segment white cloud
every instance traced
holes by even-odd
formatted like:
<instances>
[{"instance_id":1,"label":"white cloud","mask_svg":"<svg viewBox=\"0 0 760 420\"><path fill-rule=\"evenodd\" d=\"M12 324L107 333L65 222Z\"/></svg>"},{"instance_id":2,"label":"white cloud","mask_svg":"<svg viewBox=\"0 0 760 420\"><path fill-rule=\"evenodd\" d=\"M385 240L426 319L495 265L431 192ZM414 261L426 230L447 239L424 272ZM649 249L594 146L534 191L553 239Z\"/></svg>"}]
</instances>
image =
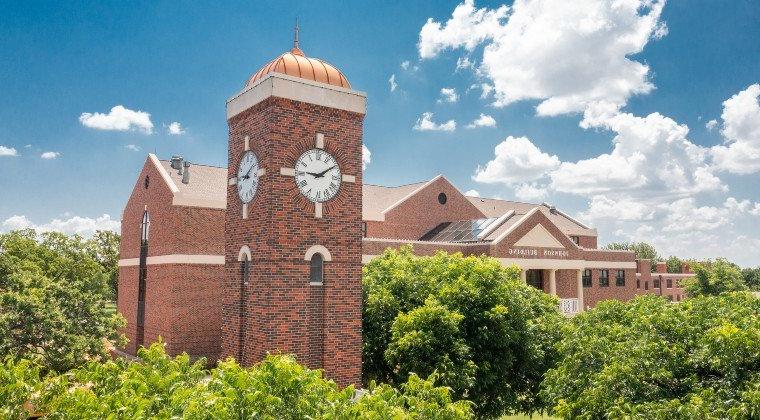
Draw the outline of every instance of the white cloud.
<instances>
[{"instance_id":1,"label":"white cloud","mask_svg":"<svg viewBox=\"0 0 760 420\"><path fill-rule=\"evenodd\" d=\"M760 202L752 202L746 199L740 201L732 197L728 197L724 203L724 207L733 212L741 214L746 213L755 216L760 216Z\"/></svg>"},{"instance_id":2,"label":"white cloud","mask_svg":"<svg viewBox=\"0 0 760 420\"><path fill-rule=\"evenodd\" d=\"M410 65L410 61L408 60L404 60L400 65L401 68L405 70L407 70L408 69Z\"/></svg>"},{"instance_id":3,"label":"white cloud","mask_svg":"<svg viewBox=\"0 0 760 420\"><path fill-rule=\"evenodd\" d=\"M96 230L108 230L120 232L120 221L111 219L108 214L103 214L101 217L93 218L74 216L64 220L57 218L52 219L49 223L37 225L25 216L21 215L14 215L1 223L2 229L6 231L29 228L33 228L39 232L57 231L67 234L78 234L87 237L92 236Z\"/></svg>"},{"instance_id":4,"label":"white cloud","mask_svg":"<svg viewBox=\"0 0 760 420\"><path fill-rule=\"evenodd\" d=\"M388 81L390 86L390 91L393 92L395 91L398 85L397 84L395 74L392 74L389 79Z\"/></svg>"},{"instance_id":5,"label":"white cloud","mask_svg":"<svg viewBox=\"0 0 760 420\"><path fill-rule=\"evenodd\" d=\"M127 149L136 152L138 152L142 149L138 146L133 144L129 144L124 147Z\"/></svg>"},{"instance_id":6,"label":"white cloud","mask_svg":"<svg viewBox=\"0 0 760 420\"><path fill-rule=\"evenodd\" d=\"M440 91L441 98L437 100L440 104L442 102L453 103L457 102L459 97L457 93L455 88L442 88Z\"/></svg>"},{"instance_id":7,"label":"white cloud","mask_svg":"<svg viewBox=\"0 0 760 420\"><path fill-rule=\"evenodd\" d=\"M466 57L459 57L457 60L456 66L456 70L462 70L470 68L474 68L474 64L476 64L469 60L469 57L464 56Z\"/></svg>"},{"instance_id":8,"label":"white cloud","mask_svg":"<svg viewBox=\"0 0 760 420\"><path fill-rule=\"evenodd\" d=\"M495 147L493 160L489 161L484 167L478 166L472 178L477 182L488 183L501 183L509 185L536 180L544 177L546 173L559 167L560 161L556 155L550 155L541 151L527 137L517 137L509 136Z\"/></svg>"},{"instance_id":9,"label":"white cloud","mask_svg":"<svg viewBox=\"0 0 760 420\"><path fill-rule=\"evenodd\" d=\"M481 112L480 116L471 123L466 126L466 128L489 127L496 127L496 122L494 118L489 115L482 114Z\"/></svg>"},{"instance_id":10,"label":"white cloud","mask_svg":"<svg viewBox=\"0 0 760 420\"><path fill-rule=\"evenodd\" d=\"M710 119L705 125L706 129L710 131L712 131L718 125L718 121L714 119Z\"/></svg>"},{"instance_id":11,"label":"white cloud","mask_svg":"<svg viewBox=\"0 0 760 420\"><path fill-rule=\"evenodd\" d=\"M3 156L17 156L17 150L14 148L10 147L0 146L0 157Z\"/></svg>"},{"instance_id":12,"label":"white cloud","mask_svg":"<svg viewBox=\"0 0 760 420\"><path fill-rule=\"evenodd\" d=\"M60 156L60 153L58 152L49 151L41 154L40 156L42 159L49 160L55 159Z\"/></svg>"},{"instance_id":13,"label":"white cloud","mask_svg":"<svg viewBox=\"0 0 760 420\"><path fill-rule=\"evenodd\" d=\"M476 197L480 197L480 193L477 190L471 189L464 193L465 196Z\"/></svg>"},{"instance_id":14,"label":"white cloud","mask_svg":"<svg viewBox=\"0 0 760 420\"><path fill-rule=\"evenodd\" d=\"M628 58L643 50L650 40L664 36L668 32L660 18L665 0L580 0L569 2L565 0L516 0L511 9L504 5L494 9L476 9L472 0L466 0L455 8L450 19L443 24L430 18L421 29L418 45L419 56L423 59L432 59L444 50L462 48L471 53L479 45L484 44L482 61L476 72L491 81L495 91L495 105L502 106L521 100L541 100L536 113L546 116L585 111L586 106L599 101L609 102L620 108L632 95L649 93L654 87L649 80L649 66Z\"/></svg>"},{"instance_id":15,"label":"white cloud","mask_svg":"<svg viewBox=\"0 0 760 420\"><path fill-rule=\"evenodd\" d=\"M690 197L674 201L669 204L664 204L660 207L667 211L663 232L671 232L706 231L715 229L729 223L728 210L724 207L702 206L697 208L694 198Z\"/></svg>"},{"instance_id":16,"label":"white cloud","mask_svg":"<svg viewBox=\"0 0 760 420\"><path fill-rule=\"evenodd\" d=\"M760 84L753 84L746 89L736 94L724 102L722 115L723 125L721 132L724 138L724 145L714 146L711 150L714 162L719 169L738 174L747 174L760 171Z\"/></svg>"},{"instance_id":17,"label":"white cloud","mask_svg":"<svg viewBox=\"0 0 760 420\"><path fill-rule=\"evenodd\" d=\"M538 201L542 200L547 197L548 191L546 187L535 184L524 183L515 187L515 196L520 200L531 202L534 201Z\"/></svg>"},{"instance_id":18,"label":"white cloud","mask_svg":"<svg viewBox=\"0 0 760 420\"><path fill-rule=\"evenodd\" d=\"M651 199L655 196L665 198L680 197L704 191L726 190L725 186L713 172L707 161L707 149L694 144L687 138L688 127L656 112L645 117L638 117L631 114L623 113L615 115L592 118L595 125L615 132L612 152L576 162L563 162L561 166L550 174L552 188L558 191L583 195L614 194L626 194L634 197Z\"/></svg>"},{"instance_id":19,"label":"white cloud","mask_svg":"<svg viewBox=\"0 0 760 420\"><path fill-rule=\"evenodd\" d=\"M653 218L655 210L644 203L626 199L614 200L602 195L597 195L592 197L588 209L580 214L580 217L585 220L593 221L602 219L635 221L648 220Z\"/></svg>"},{"instance_id":20,"label":"white cloud","mask_svg":"<svg viewBox=\"0 0 760 420\"><path fill-rule=\"evenodd\" d=\"M148 134L152 134L154 126L150 119L150 114L142 111L135 111L128 109L121 105L117 105L112 108L108 114L98 113L82 113L79 118L80 123L87 127L100 130L114 130L119 131L138 130Z\"/></svg>"},{"instance_id":21,"label":"white cloud","mask_svg":"<svg viewBox=\"0 0 760 420\"><path fill-rule=\"evenodd\" d=\"M185 130L184 130L179 122L172 122L167 126L167 130L168 134L173 135L181 135L185 134Z\"/></svg>"},{"instance_id":22,"label":"white cloud","mask_svg":"<svg viewBox=\"0 0 760 420\"><path fill-rule=\"evenodd\" d=\"M434 115L432 112L424 112L420 118L418 118L413 128L414 130L423 131L454 131L456 128L456 124L455 120L449 120L444 123L439 124L434 122L432 119Z\"/></svg>"},{"instance_id":23,"label":"white cloud","mask_svg":"<svg viewBox=\"0 0 760 420\"><path fill-rule=\"evenodd\" d=\"M371 163L371 153L369 149L363 144L362 147L362 170L365 170L367 166Z\"/></svg>"}]
</instances>

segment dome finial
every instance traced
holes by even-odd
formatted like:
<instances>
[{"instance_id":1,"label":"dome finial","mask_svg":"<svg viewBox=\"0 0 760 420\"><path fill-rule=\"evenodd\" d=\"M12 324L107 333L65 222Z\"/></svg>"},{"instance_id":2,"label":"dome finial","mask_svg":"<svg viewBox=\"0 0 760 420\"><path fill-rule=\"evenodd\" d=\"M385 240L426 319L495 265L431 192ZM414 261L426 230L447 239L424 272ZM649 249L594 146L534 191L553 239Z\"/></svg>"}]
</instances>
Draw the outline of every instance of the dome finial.
<instances>
[{"instance_id":1,"label":"dome finial","mask_svg":"<svg viewBox=\"0 0 760 420\"><path fill-rule=\"evenodd\" d=\"M292 50L291 49L291 53L295 55L299 55L303 56L304 55L302 51L299 47L299 33L300 29L299 24L299 19L300 18L296 17L296 24L294 28L294 46Z\"/></svg>"}]
</instances>

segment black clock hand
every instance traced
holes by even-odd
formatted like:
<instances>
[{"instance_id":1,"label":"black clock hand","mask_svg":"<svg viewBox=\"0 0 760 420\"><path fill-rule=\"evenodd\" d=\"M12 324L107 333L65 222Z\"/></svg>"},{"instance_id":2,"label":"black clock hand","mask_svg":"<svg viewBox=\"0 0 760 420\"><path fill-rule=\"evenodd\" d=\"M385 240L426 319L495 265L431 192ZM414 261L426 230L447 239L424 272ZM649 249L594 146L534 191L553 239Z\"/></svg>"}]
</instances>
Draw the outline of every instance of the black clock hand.
<instances>
[{"instance_id":1,"label":"black clock hand","mask_svg":"<svg viewBox=\"0 0 760 420\"><path fill-rule=\"evenodd\" d=\"M319 178L324 177L325 174L336 167L334 164L333 166L323 171L318 174L314 174L315 178Z\"/></svg>"}]
</instances>

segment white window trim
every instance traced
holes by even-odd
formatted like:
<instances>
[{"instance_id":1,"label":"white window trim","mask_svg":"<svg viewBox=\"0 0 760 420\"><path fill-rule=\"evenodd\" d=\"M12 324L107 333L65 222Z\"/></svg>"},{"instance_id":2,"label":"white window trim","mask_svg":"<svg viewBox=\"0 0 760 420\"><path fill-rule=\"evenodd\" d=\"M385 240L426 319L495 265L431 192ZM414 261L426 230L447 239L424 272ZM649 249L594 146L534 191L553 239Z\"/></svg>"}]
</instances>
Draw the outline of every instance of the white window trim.
<instances>
[{"instance_id":1,"label":"white window trim","mask_svg":"<svg viewBox=\"0 0 760 420\"><path fill-rule=\"evenodd\" d=\"M251 261L252 259L252 255L250 249L247 245L243 245L245 246L242 246L239 252L238 259L239 262L246 261L244 260ZM243 258L245 257L246 259Z\"/></svg>"},{"instance_id":2,"label":"white window trim","mask_svg":"<svg viewBox=\"0 0 760 420\"><path fill-rule=\"evenodd\" d=\"M314 254L318 253L322 255L323 261L328 262L332 261L332 257L330 251L325 247L321 245L314 245L307 249L305 255L304 260L310 262Z\"/></svg>"}]
</instances>

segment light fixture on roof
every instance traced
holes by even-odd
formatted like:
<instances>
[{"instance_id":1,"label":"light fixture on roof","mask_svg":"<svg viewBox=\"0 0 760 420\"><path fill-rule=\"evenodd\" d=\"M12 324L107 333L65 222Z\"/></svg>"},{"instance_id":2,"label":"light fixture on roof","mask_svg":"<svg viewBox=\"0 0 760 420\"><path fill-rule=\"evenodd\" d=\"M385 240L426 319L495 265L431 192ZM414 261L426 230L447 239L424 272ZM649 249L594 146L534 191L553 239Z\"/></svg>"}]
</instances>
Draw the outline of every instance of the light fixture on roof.
<instances>
[{"instance_id":1,"label":"light fixture on roof","mask_svg":"<svg viewBox=\"0 0 760 420\"><path fill-rule=\"evenodd\" d=\"M172 168L178 171L178 175L182 175L183 173L183 157L178 155L173 155L171 159L171 168Z\"/></svg>"}]
</instances>

